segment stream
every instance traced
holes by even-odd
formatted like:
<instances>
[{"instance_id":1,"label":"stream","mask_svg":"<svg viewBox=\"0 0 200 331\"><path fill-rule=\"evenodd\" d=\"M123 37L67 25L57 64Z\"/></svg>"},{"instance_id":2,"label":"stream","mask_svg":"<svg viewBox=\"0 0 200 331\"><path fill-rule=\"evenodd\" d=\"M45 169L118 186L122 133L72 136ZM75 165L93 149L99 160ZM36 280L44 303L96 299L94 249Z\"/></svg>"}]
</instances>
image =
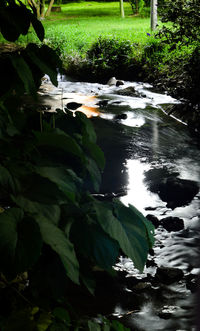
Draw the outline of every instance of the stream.
<instances>
[{"instance_id":1,"label":"stream","mask_svg":"<svg viewBox=\"0 0 200 331\"><path fill-rule=\"evenodd\" d=\"M143 273L139 275L131 260L125 257L120 258L114 269L125 276L124 290L128 298L128 303L118 301L111 315L120 319L132 330L142 330L147 331L164 330L191 331L196 330L194 314L199 267L198 263L199 253L200 194L199 192L185 202L175 205L163 200L155 189L155 183L161 178L165 179L171 177L195 182L196 187L200 185L200 143L198 137L190 133L186 125L179 120L166 114L167 109L172 105L180 102L166 94L161 94L154 91L152 86L146 83L126 82L122 85L105 85L94 83L78 82L66 77L59 77L58 88L52 87L47 78L40 90L40 104L47 105L53 111L57 108L69 108L74 101L80 103L78 110L84 112L93 122L98 138L98 143L105 153L106 165L99 196L103 199L107 199L118 196L125 205L132 204L148 218L155 218L160 224L155 231L155 244ZM167 229L161 226L162 220L169 217L168 222L176 218L181 219L183 224L182 229ZM158 275L158 268L167 272L182 270L182 276L167 282ZM142 298L136 306L134 301L136 297Z\"/></svg>"}]
</instances>

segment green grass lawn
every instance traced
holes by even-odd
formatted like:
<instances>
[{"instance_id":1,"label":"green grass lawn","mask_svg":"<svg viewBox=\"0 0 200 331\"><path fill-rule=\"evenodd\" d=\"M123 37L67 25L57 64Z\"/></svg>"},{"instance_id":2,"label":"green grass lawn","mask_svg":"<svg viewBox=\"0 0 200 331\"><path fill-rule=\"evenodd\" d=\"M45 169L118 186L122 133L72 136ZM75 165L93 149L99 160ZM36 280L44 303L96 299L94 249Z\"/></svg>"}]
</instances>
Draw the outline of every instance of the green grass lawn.
<instances>
[{"instance_id":1,"label":"green grass lawn","mask_svg":"<svg viewBox=\"0 0 200 331\"><path fill-rule=\"evenodd\" d=\"M82 2L80 3L70 3L62 6L62 11L59 13L52 12L50 17L42 21L45 28L45 37L47 41L62 48L65 53L73 55L75 53L84 54L93 42L97 40L100 35L106 37L116 37L120 39L124 39L139 43L144 44L148 41L147 33L150 33L150 18L141 18L137 16L133 16L130 4L127 2L124 3L125 16L124 20L120 17L119 2ZM33 35L28 37L32 41Z\"/></svg>"}]
</instances>

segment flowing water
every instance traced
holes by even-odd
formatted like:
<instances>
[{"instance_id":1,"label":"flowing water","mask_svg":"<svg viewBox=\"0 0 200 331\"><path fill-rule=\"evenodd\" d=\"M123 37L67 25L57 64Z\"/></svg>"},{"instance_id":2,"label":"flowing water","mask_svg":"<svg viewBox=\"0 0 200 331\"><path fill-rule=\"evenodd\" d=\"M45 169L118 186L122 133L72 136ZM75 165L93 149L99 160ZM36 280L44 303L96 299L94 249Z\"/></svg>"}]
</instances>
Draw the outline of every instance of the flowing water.
<instances>
[{"instance_id":1,"label":"flowing water","mask_svg":"<svg viewBox=\"0 0 200 331\"><path fill-rule=\"evenodd\" d=\"M52 110L65 107L70 102L74 101L83 104L78 109L92 119L98 136L98 142L104 151L107 161L101 189L102 195L110 194L119 196L124 204L132 204L145 215L152 214L159 219L169 216L183 218L185 229L177 232L168 232L160 227L155 231L154 264L145 268L144 273L139 276L130 259L121 257L114 269L127 272L127 277L145 277L149 275L154 276L157 266L177 267L184 271L184 279L174 284L168 285L162 285L162 289L153 288L149 296L144 294L144 301L137 311L130 312L131 306L124 308L120 302L116 305L113 315L124 319L127 325L134 330L146 330L150 331L159 330L195 330L193 317L191 319L193 304L193 295L186 285L186 277L195 278L199 271L198 264L198 252L200 209L200 196L199 192L188 205L172 209L166 207L166 203L161 200L157 194L150 191L147 177L149 169L165 169L168 174L177 173L179 178L193 180L200 184L200 144L198 138L192 135L185 124L174 118L166 115L165 111L170 105L180 102L167 95L154 92L151 85L133 82L126 82L120 87L92 83L78 82L70 80L65 77L60 77L58 88L51 87L48 83L44 84L41 94L43 103L50 104ZM131 292L130 287L125 290ZM131 88L127 94L127 88Z\"/></svg>"}]
</instances>

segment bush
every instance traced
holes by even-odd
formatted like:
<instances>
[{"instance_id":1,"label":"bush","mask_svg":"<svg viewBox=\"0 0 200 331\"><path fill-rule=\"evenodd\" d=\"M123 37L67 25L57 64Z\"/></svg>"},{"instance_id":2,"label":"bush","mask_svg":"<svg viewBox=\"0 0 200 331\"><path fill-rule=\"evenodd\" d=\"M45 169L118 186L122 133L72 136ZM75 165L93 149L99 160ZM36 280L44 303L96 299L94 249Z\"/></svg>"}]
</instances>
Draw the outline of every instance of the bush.
<instances>
[{"instance_id":1,"label":"bush","mask_svg":"<svg viewBox=\"0 0 200 331\"><path fill-rule=\"evenodd\" d=\"M88 51L86 56L92 65L92 70L94 74L98 76L102 71L105 76L114 74L117 75L119 74L129 66L131 59L133 55L133 44L128 40L119 40L115 38L104 38L100 37L91 47Z\"/></svg>"}]
</instances>

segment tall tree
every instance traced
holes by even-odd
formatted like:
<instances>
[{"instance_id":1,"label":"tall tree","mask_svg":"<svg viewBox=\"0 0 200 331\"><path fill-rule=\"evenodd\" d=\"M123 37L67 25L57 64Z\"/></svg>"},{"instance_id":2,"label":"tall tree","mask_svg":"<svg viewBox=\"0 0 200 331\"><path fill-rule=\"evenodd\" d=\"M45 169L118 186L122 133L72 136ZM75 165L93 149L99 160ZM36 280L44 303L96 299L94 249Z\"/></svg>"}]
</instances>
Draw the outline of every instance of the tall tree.
<instances>
[{"instance_id":1,"label":"tall tree","mask_svg":"<svg viewBox=\"0 0 200 331\"><path fill-rule=\"evenodd\" d=\"M28 4L37 15L37 18L43 18L49 16L53 5L54 4L54 0L50 0L50 1L46 10L45 12L45 0L28 0Z\"/></svg>"}]
</instances>

